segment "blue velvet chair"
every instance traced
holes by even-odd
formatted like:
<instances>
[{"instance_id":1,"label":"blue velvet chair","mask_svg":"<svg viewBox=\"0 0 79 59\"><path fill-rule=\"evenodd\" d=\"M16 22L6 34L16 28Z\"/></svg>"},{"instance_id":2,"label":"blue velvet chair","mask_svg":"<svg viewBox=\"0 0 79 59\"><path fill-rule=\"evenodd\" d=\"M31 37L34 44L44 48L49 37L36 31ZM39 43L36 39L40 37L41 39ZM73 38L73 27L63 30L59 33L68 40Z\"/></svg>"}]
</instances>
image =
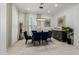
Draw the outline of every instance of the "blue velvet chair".
<instances>
[{"instance_id":1,"label":"blue velvet chair","mask_svg":"<svg viewBox=\"0 0 79 59\"><path fill-rule=\"evenodd\" d=\"M52 34L52 31L48 31L48 39L49 37L51 41Z\"/></svg>"},{"instance_id":2,"label":"blue velvet chair","mask_svg":"<svg viewBox=\"0 0 79 59\"><path fill-rule=\"evenodd\" d=\"M35 42L36 40L39 44L40 45L41 36L40 32L31 32L33 33L32 38L32 39L35 47Z\"/></svg>"},{"instance_id":3,"label":"blue velvet chair","mask_svg":"<svg viewBox=\"0 0 79 59\"><path fill-rule=\"evenodd\" d=\"M42 32L42 45L44 40L48 45L48 40L47 42L48 36L48 32Z\"/></svg>"}]
</instances>

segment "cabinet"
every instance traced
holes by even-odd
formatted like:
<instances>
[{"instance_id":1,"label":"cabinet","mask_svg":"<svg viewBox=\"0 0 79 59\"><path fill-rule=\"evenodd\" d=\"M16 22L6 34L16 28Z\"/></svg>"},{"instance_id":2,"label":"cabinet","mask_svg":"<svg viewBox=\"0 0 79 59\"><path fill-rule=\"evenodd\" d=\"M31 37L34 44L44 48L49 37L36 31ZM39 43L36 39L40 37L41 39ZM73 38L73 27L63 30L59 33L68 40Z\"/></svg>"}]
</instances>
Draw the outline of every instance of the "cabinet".
<instances>
[{"instance_id":1,"label":"cabinet","mask_svg":"<svg viewBox=\"0 0 79 59\"><path fill-rule=\"evenodd\" d=\"M61 31L53 30L53 38L55 38L57 40L64 42L66 42L67 36L65 32L63 31Z\"/></svg>"},{"instance_id":2,"label":"cabinet","mask_svg":"<svg viewBox=\"0 0 79 59\"><path fill-rule=\"evenodd\" d=\"M73 46L73 39L71 38L67 38L67 34L63 31L61 31L53 30L52 33L53 31L53 35L52 35L54 39L55 37L55 39L63 42L67 42L68 44L72 44Z\"/></svg>"}]
</instances>

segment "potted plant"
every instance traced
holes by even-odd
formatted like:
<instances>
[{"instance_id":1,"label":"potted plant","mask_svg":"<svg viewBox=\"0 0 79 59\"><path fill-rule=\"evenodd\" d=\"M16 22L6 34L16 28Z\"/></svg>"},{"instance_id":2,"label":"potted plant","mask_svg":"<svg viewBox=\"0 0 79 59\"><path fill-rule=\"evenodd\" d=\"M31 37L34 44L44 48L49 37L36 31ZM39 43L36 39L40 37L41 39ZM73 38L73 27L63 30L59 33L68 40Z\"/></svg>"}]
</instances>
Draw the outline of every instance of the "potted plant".
<instances>
[{"instance_id":1,"label":"potted plant","mask_svg":"<svg viewBox=\"0 0 79 59\"><path fill-rule=\"evenodd\" d=\"M69 44L73 43L71 41L72 38L70 37L73 37L73 29L69 27L63 27L63 31L67 34L67 43Z\"/></svg>"}]
</instances>

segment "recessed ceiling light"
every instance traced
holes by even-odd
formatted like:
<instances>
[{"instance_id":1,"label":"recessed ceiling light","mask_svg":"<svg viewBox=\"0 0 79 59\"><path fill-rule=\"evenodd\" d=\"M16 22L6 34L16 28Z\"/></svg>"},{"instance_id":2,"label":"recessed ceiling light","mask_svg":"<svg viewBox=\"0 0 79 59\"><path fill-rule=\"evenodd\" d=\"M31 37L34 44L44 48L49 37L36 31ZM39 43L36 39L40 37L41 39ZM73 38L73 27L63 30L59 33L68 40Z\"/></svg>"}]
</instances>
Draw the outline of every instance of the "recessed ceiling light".
<instances>
[{"instance_id":1,"label":"recessed ceiling light","mask_svg":"<svg viewBox=\"0 0 79 59\"><path fill-rule=\"evenodd\" d=\"M50 13L50 11L47 12Z\"/></svg>"},{"instance_id":2,"label":"recessed ceiling light","mask_svg":"<svg viewBox=\"0 0 79 59\"><path fill-rule=\"evenodd\" d=\"M30 8L26 9L29 10L30 10Z\"/></svg>"},{"instance_id":3,"label":"recessed ceiling light","mask_svg":"<svg viewBox=\"0 0 79 59\"><path fill-rule=\"evenodd\" d=\"M58 4L54 4L55 7L58 7Z\"/></svg>"},{"instance_id":4,"label":"recessed ceiling light","mask_svg":"<svg viewBox=\"0 0 79 59\"><path fill-rule=\"evenodd\" d=\"M38 8L43 9L43 7L41 6Z\"/></svg>"}]
</instances>

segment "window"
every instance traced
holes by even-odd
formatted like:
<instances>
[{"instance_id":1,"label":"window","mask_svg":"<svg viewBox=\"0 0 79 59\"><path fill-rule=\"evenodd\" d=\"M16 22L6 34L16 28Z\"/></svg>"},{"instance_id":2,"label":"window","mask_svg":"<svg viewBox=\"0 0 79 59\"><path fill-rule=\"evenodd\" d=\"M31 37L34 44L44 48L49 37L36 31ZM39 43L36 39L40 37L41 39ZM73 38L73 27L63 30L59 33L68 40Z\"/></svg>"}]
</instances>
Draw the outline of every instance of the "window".
<instances>
[{"instance_id":1,"label":"window","mask_svg":"<svg viewBox=\"0 0 79 59\"><path fill-rule=\"evenodd\" d=\"M31 31L36 29L37 25L37 22L35 18L30 18L29 21L29 35L32 35Z\"/></svg>"}]
</instances>

